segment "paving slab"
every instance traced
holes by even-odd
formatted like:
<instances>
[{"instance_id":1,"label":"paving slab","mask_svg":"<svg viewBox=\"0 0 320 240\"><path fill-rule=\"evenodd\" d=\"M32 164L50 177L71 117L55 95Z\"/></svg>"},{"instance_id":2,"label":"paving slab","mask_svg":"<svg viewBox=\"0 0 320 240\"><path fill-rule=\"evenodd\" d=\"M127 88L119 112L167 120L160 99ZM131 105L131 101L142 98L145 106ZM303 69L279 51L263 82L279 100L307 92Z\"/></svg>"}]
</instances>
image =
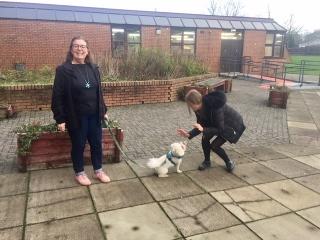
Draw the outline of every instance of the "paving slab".
<instances>
[{"instance_id":1,"label":"paving slab","mask_svg":"<svg viewBox=\"0 0 320 240\"><path fill-rule=\"evenodd\" d=\"M233 150L227 150L226 152L230 159L233 159L231 160L235 161L236 165L241 164L253 162L253 160L248 157L237 152ZM224 161L219 157L216 155L212 153L213 157L214 164L216 164L224 167L225 165Z\"/></svg>"},{"instance_id":2,"label":"paving slab","mask_svg":"<svg viewBox=\"0 0 320 240\"><path fill-rule=\"evenodd\" d=\"M155 176L142 178L142 182L151 193L157 201L167 200L170 199L179 198L199 194L205 192L200 188L187 177L183 174L171 174L166 178L160 178Z\"/></svg>"},{"instance_id":3,"label":"paving slab","mask_svg":"<svg viewBox=\"0 0 320 240\"><path fill-rule=\"evenodd\" d=\"M141 240L145 239L160 240L167 240L176 239L181 236L178 232L174 226L158 205L157 203L148 204L127 208L121 209L105 212L99 213L99 217L105 232L107 240Z\"/></svg>"},{"instance_id":4,"label":"paving slab","mask_svg":"<svg viewBox=\"0 0 320 240\"><path fill-rule=\"evenodd\" d=\"M285 159L280 159L261 162L260 163L265 166L287 177L292 178L296 177L307 176L313 174L319 173L319 169L316 169L310 166L289 158Z\"/></svg>"},{"instance_id":5,"label":"paving slab","mask_svg":"<svg viewBox=\"0 0 320 240\"><path fill-rule=\"evenodd\" d=\"M111 181L115 181L127 179L136 178L136 176L129 166L125 161L123 161L119 163L105 164L103 165L103 169L107 174L110 177ZM89 165L85 166L85 170L88 175L89 176L91 181L93 184L98 183L100 183L100 181L94 178L93 179L94 172L92 168L92 166L87 166Z\"/></svg>"},{"instance_id":6,"label":"paving slab","mask_svg":"<svg viewBox=\"0 0 320 240\"><path fill-rule=\"evenodd\" d=\"M131 179L125 180L112 182L107 184L95 184L90 186L90 191L95 205L98 212L115 209L138 205L153 202L153 200L151 196L147 190L143 185L138 179Z\"/></svg>"},{"instance_id":7,"label":"paving slab","mask_svg":"<svg viewBox=\"0 0 320 240\"><path fill-rule=\"evenodd\" d=\"M316 207L304 210L297 212L297 214L298 214L307 220L315 225L320 228L320 206Z\"/></svg>"},{"instance_id":8,"label":"paving slab","mask_svg":"<svg viewBox=\"0 0 320 240\"><path fill-rule=\"evenodd\" d=\"M264 147L244 147L239 149L240 153L241 153L244 155L259 161L271 160L276 159L286 158L286 156L270 148Z\"/></svg>"},{"instance_id":9,"label":"paving slab","mask_svg":"<svg viewBox=\"0 0 320 240\"><path fill-rule=\"evenodd\" d=\"M0 230L0 240L22 240L23 231L22 227L18 227L16 228L12 228L8 229Z\"/></svg>"},{"instance_id":10,"label":"paving slab","mask_svg":"<svg viewBox=\"0 0 320 240\"><path fill-rule=\"evenodd\" d=\"M94 211L87 187L86 188L81 186L79 187L48 191L33 193L30 194L28 199L27 214L27 224L37 223L70 217L86 214L92 213Z\"/></svg>"},{"instance_id":11,"label":"paving slab","mask_svg":"<svg viewBox=\"0 0 320 240\"><path fill-rule=\"evenodd\" d=\"M291 144L283 144L279 145L276 145L272 147L272 148L281 153L289 157L305 156L308 155L319 154L320 152L320 148L314 146L310 146Z\"/></svg>"},{"instance_id":12,"label":"paving slab","mask_svg":"<svg viewBox=\"0 0 320 240\"><path fill-rule=\"evenodd\" d=\"M194 196L163 202L161 202L161 205L168 215L184 236L189 236L197 234L215 230L239 224L240 222L233 216L220 204L215 200L207 194Z\"/></svg>"},{"instance_id":13,"label":"paving slab","mask_svg":"<svg viewBox=\"0 0 320 240\"><path fill-rule=\"evenodd\" d=\"M317 126L313 123L304 122L300 122L288 121L288 127L291 128L297 128L306 129L313 130L317 130Z\"/></svg>"},{"instance_id":14,"label":"paving slab","mask_svg":"<svg viewBox=\"0 0 320 240\"><path fill-rule=\"evenodd\" d=\"M303 239L314 240L320 239L320 230L308 222L304 220L300 217L292 213L293 214L288 214L281 216L276 217L258 221L253 223L249 223L248 226L250 228L258 235L265 240L273 240L277 239L286 240L299 240Z\"/></svg>"},{"instance_id":15,"label":"paving slab","mask_svg":"<svg viewBox=\"0 0 320 240\"><path fill-rule=\"evenodd\" d=\"M303 136L313 137L315 138L319 136L319 131L316 129L300 128L292 127L287 128L289 129L290 137L292 138L293 134L295 136L300 136L305 137Z\"/></svg>"},{"instance_id":16,"label":"paving slab","mask_svg":"<svg viewBox=\"0 0 320 240\"><path fill-rule=\"evenodd\" d=\"M23 224L25 210L25 206L26 196L24 195L16 195L18 196L2 197L0 199L0 229L12 227L19 226Z\"/></svg>"},{"instance_id":17,"label":"paving slab","mask_svg":"<svg viewBox=\"0 0 320 240\"><path fill-rule=\"evenodd\" d=\"M291 211L283 206L252 186L251 186L241 188L211 193L211 195L221 203L226 208L236 216L243 222L249 222L258 220L290 212Z\"/></svg>"},{"instance_id":18,"label":"paving slab","mask_svg":"<svg viewBox=\"0 0 320 240\"><path fill-rule=\"evenodd\" d=\"M11 173L13 174L8 174L0 175L0 197L5 196L21 194L26 193L27 189L27 181L28 175L24 173Z\"/></svg>"},{"instance_id":19,"label":"paving slab","mask_svg":"<svg viewBox=\"0 0 320 240\"><path fill-rule=\"evenodd\" d=\"M301 111L301 108L296 108L289 107L287 110L287 118L288 122L299 122L308 123L312 123L314 122L311 115L307 110L303 111ZM302 105L301 107L306 107Z\"/></svg>"},{"instance_id":20,"label":"paving slab","mask_svg":"<svg viewBox=\"0 0 320 240\"><path fill-rule=\"evenodd\" d=\"M204 158L202 152L187 152L184 158L181 166L181 170L184 171L196 170L202 162ZM212 154L211 156L211 160L213 159Z\"/></svg>"},{"instance_id":21,"label":"paving slab","mask_svg":"<svg viewBox=\"0 0 320 240\"><path fill-rule=\"evenodd\" d=\"M87 215L71 218L59 220L43 223L31 225L26 226L25 240L58 240L56 239L67 240L81 239L90 240L97 240L104 239L99 222L96 216L92 214Z\"/></svg>"},{"instance_id":22,"label":"paving slab","mask_svg":"<svg viewBox=\"0 0 320 240\"><path fill-rule=\"evenodd\" d=\"M247 164L237 165L233 172L234 174L243 180L249 183L250 184L256 184L270 182L285 179L285 177L276 172L275 172L268 168L258 163L249 163Z\"/></svg>"},{"instance_id":23,"label":"paving slab","mask_svg":"<svg viewBox=\"0 0 320 240\"><path fill-rule=\"evenodd\" d=\"M315 168L320 169L320 159L319 155L309 155L311 156L306 156L294 157L295 160L299 161Z\"/></svg>"},{"instance_id":24,"label":"paving slab","mask_svg":"<svg viewBox=\"0 0 320 240\"><path fill-rule=\"evenodd\" d=\"M290 137L290 142L296 145L299 145L307 147L308 146L314 147L317 149L316 153L319 153L320 145L320 135L317 135L313 134L310 136L304 134L306 133L304 133L300 135L295 135L291 134Z\"/></svg>"},{"instance_id":25,"label":"paving slab","mask_svg":"<svg viewBox=\"0 0 320 240\"><path fill-rule=\"evenodd\" d=\"M272 198L294 211L300 210L306 208L312 207L320 205L320 195L295 182L291 180L282 180L284 181L279 181L271 183L263 184L255 186Z\"/></svg>"},{"instance_id":26,"label":"paving slab","mask_svg":"<svg viewBox=\"0 0 320 240\"><path fill-rule=\"evenodd\" d=\"M220 230L212 232L205 233L203 234L197 235L187 238L187 240L257 240L261 239L259 238L253 233L244 225L240 225L236 226Z\"/></svg>"},{"instance_id":27,"label":"paving slab","mask_svg":"<svg viewBox=\"0 0 320 240\"><path fill-rule=\"evenodd\" d=\"M75 187L80 185L75 181L74 176L74 172L72 168L59 168L57 169L41 170L35 171L31 171L30 176L30 180L29 191L32 192L36 192L48 190L52 190L64 188Z\"/></svg>"},{"instance_id":28,"label":"paving slab","mask_svg":"<svg viewBox=\"0 0 320 240\"><path fill-rule=\"evenodd\" d=\"M154 170L146 167L141 167L131 162L128 162L128 163L136 175L139 177L151 176L155 175L155 174ZM138 159L137 162L143 166L146 166L147 160L142 160Z\"/></svg>"},{"instance_id":29,"label":"paving slab","mask_svg":"<svg viewBox=\"0 0 320 240\"><path fill-rule=\"evenodd\" d=\"M190 178L204 189L209 192L213 191L217 191L226 189L235 188L247 185L246 183L237 177L232 174L228 173L224 168L220 167L213 167L215 168L211 168L204 171L198 171L198 170L185 173L190 177Z\"/></svg>"},{"instance_id":30,"label":"paving slab","mask_svg":"<svg viewBox=\"0 0 320 240\"><path fill-rule=\"evenodd\" d=\"M315 174L315 175L298 178L295 178L294 180L299 183L305 186L306 187L311 189L319 193L320 193L320 174Z\"/></svg>"}]
</instances>

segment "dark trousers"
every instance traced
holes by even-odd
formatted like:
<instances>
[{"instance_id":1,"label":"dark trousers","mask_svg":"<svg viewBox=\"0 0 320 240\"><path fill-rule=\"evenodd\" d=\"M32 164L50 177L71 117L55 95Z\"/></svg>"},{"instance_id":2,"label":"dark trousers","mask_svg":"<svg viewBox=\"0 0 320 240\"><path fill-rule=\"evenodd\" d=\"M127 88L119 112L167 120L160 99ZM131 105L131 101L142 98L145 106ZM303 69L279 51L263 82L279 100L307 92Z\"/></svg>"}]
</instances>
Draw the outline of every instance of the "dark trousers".
<instances>
[{"instance_id":1,"label":"dark trousers","mask_svg":"<svg viewBox=\"0 0 320 240\"><path fill-rule=\"evenodd\" d=\"M86 142L88 140L90 146L91 154L91 159L93 166L94 170L102 169L102 129L101 122L99 119L98 114L83 116L80 119L80 128L68 131L71 139L72 145L71 156L75 173L78 173L84 171L84 157L83 155Z\"/></svg>"},{"instance_id":2,"label":"dark trousers","mask_svg":"<svg viewBox=\"0 0 320 240\"><path fill-rule=\"evenodd\" d=\"M204 155L205 160L204 161L210 162L210 154L211 150L214 152L221 158L226 162L229 162L230 160L224 149L221 146L227 141L220 136L218 135L211 143L210 140L217 134L206 134L208 135L203 135L202 140L202 147Z\"/></svg>"}]
</instances>

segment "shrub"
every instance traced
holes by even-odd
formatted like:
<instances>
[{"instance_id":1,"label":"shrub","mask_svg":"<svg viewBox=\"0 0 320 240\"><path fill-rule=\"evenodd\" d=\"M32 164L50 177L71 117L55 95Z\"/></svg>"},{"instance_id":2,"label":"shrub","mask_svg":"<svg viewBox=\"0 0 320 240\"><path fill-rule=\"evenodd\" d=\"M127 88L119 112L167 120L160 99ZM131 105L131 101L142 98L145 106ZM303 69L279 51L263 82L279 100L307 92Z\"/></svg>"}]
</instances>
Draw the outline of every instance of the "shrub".
<instances>
[{"instance_id":1,"label":"shrub","mask_svg":"<svg viewBox=\"0 0 320 240\"><path fill-rule=\"evenodd\" d=\"M149 80L154 79L158 80L163 79L176 78L203 74L208 72L207 68L198 60L194 57L181 55L171 55L159 49L140 49L140 50L132 53L125 57L119 58L112 58L109 54L97 60L101 73L103 82L123 80ZM0 71L0 85L3 85L39 83L43 84L48 83L52 83L54 78L55 73L54 69L48 66L43 66L42 68L35 70L25 70L21 71L13 70L8 70Z\"/></svg>"},{"instance_id":2,"label":"shrub","mask_svg":"<svg viewBox=\"0 0 320 240\"><path fill-rule=\"evenodd\" d=\"M162 51L159 49L140 49L139 51L131 53L126 57L114 59L107 55L105 59L101 60L99 64L101 68L103 79L106 80L111 79L116 80L120 79L127 80L139 80L162 79L174 78L188 76L203 74L208 72L206 67L198 60L193 57L181 55L171 55Z\"/></svg>"},{"instance_id":3,"label":"shrub","mask_svg":"<svg viewBox=\"0 0 320 240\"><path fill-rule=\"evenodd\" d=\"M16 70L4 70L0 72L0 84L3 85L24 84L30 84L30 83L34 84L39 83L43 84L48 83L52 83L54 78L55 73L54 69L48 66L43 66L42 68L35 70L24 70L20 71Z\"/></svg>"}]
</instances>

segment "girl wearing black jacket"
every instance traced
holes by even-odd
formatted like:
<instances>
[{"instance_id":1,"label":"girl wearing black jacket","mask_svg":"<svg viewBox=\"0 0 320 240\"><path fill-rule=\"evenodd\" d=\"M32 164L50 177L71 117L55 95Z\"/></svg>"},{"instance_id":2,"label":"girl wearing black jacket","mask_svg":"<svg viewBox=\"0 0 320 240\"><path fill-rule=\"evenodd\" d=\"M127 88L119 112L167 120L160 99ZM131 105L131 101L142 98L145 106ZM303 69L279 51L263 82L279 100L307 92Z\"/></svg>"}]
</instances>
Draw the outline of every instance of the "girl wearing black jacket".
<instances>
[{"instance_id":1,"label":"girl wearing black jacket","mask_svg":"<svg viewBox=\"0 0 320 240\"><path fill-rule=\"evenodd\" d=\"M84 171L84 162L83 155L86 142L88 140L91 151L91 158L94 170L94 177L98 179L102 182L109 182L110 178L102 171L102 129L101 120L107 117L107 109L102 95L100 75L98 68L91 60L88 46L88 42L81 37L76 37L71 40L69 49L65 63L57 67L56 72L53 89L51 108L59 130L64 132L67 128L72 144L71 156L75 173L75 178L78 183L86 186L92 184Z\"/></svg>"},{"instance_id":2,"label":"girl wearing black jacket","mask_svg":"<svg viewBox=\"0 0 320 240\"><path fill-rule=\"evenodd\" d=\"M191 139L201 133L203 134L202 141L202 145L204 156L204 160L198 169L201 170L211 167L210 156L211 150L224 160L228 172L230 172L234 169L235 165L234 161L230 159L224 150L221 146L227 141L231 143L236 143L239 139L246 128L243 122L242 116L232 108L226 104L227 99L224 93L220 91L215 91L203 96L196 90L190 90L185 98L188 108L194 111L198 122L192 126L195 127L189 132L183 129L178 129L178 135ZM216 137L211 143L210 141L215 135Z\"/></svg>"}]
</instances>

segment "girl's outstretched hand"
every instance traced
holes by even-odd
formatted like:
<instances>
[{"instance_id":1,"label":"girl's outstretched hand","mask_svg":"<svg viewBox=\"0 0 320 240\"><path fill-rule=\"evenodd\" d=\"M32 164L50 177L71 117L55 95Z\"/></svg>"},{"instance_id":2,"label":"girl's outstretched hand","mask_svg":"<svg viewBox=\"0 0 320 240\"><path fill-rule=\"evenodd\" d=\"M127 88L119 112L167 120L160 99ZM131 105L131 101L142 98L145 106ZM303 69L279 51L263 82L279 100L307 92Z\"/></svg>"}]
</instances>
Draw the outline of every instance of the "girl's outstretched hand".
<instances>
[{"instance_id":1,"label":"girl's outstretched hand","mask_svg":"<svg viewBox=\"0 0 320 240\"><path fill-rule=\"evenodd\" d=\"M188 138L190 135L187 130L183 129L178 129L177 132L178 135L182 137Z\"/></svg>"},{"instance_id":2,"label":"girl's outstretched hand","mask_svg":"<svg viewBox=\"0 0 320 240\"><path fill-rule=\"evenodd\" d=\"M196 128L201 132L203 132L203 127L199 124L197 123L192 126L195 128Z\"/></svg>"}]
</instances>

